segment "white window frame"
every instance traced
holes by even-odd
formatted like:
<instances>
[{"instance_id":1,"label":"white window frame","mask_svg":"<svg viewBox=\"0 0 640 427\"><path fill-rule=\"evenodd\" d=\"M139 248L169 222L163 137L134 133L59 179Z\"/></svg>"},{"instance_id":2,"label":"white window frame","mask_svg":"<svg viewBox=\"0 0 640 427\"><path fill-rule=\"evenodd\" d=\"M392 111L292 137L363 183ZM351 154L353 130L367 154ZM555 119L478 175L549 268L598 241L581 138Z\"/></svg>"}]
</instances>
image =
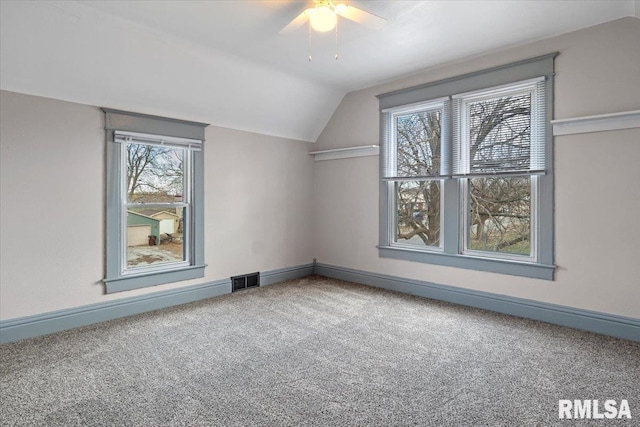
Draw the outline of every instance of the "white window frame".
<instances>
[{"instance_id":1,"label":"white window frame","mask_svg":"<svg viewBox=\"0 0 640 427\"><path fill-rule=\"evenodd\" d=\"M123 276L166 271L189 266L193 264L192 253L192 243L193 233L191 225L192 219L192 195L193 177L192 170L193 152L187 148L173 146L168 148L183 151L183 181L182 202L170 203L133 203L128 200L127 175L127 144L144 144L133 141L120 142L122 163L120 176L121 180L121 243L121 272ZM185 208L187 213L183 218L183 231L184 261L171 262L132 268L127 268L127 219L128 211L132 208L166 209Z\"/></svg>"},{"instance_id":2,"label":"white window frame","mask_svg":"<svg viewBox=\"0 0 640 427\"><path fill-rule=\"evenodd\" d=\"M538 105L537 84L541 79L536 78L530 80L452 96L461 99L460 111L454 111L453 114L458 114L461 125L460 139L461 149L465 154L470 151L471 145L469 138L470 106L474 103L510 96L530 95L530 106L531 133L530 140L532 149L544 139L544 135L538 135L537 131L540 127L537 121L541 115L538 109L544 107ZM469 185L469 178L459 178L461 212L462 210L461 239L462 253L478 257L483 257L518 261L522 260L534 263L538 262L537 242L539 233L537 228L538 208L538 195L539 181L536 174L520 175L530 178L531 193L530 220L530 250L528 255L499 252L475 250L469 248L470 232L470 208ZM470 158L465 155L463 162L463 170L470 173ZM534 159L530 160L536 167ZM487 179L492 175L486 175Z\"/></svg>"},{"instance_id":3,"label":"white window frame","mask_svg":"<svg viewBox=\"0 0 640 427\"><path fill-rule=\"evenodd\" d=\"M522 260L526 262L537 262L538 258L537 253L538 227L537 229L538 206L537 201L538 185L538 177L535 175L527 175L531 180L530 184L531 188L530 247L530 253L529 255L477 250L471 249L468 247L470 236L470 208L469 185L468 183L470 178L459 178L461 201L460 199L462 216L461 233L461 239L462 254L474 256L518 261Z\"/></svg>"},{"instance_id":4,"label":"white window frame","mask_svg":"<svg viewBox=\"0 0 640 427\"><path fill-rule=\"evenodd\" d=\"M547 55L393 92L379 95L381 117L380 196L380 228L378 249L380 257L469 269L549 280L554 280L556 268L554 262L553 191L553 138L549 122L553 115L553 62L557 53ZM435 251L428 247L398 245L394 242L395 190L393 183L386 179L387 153L391 152L389 145L391 134L390 130L389 111L402 111L404 107L429 103L444 98L484 96L491 98L499 97L502 93L521 92L532 82L541 79L545 103L540 115L543 125L541 138L544 155L544 171L533 170L541 165L530 163L530 171L513 174L531 177L531 255L508 254L500 252L472 250L468 248L468 179L478 177L474 174L453 175L453 171L441 184L441 230L440 241L443 246L443 251ZM442 149L448 146L446 155L452 162L453 150L454 112L451 107L447 122L443 127L448 127L449 135L446 141L442 141ZM533 134L538 127L532 126L532 147L537 136ZM532 96L532 119L534 110L537 97Z\"/></svg>"},{"instance_id":5,"label":"white window frame","mask_svg":"<svg viewBox=\"0 0 640 427\"><path fill-rule=\"evenodd\" d=\"M398 241L396 234L398 224L397 207L397 187L401 181L422 181L431 180L440 182L440 234L442 234L444 224L443 217L443 205L444 199L443 197L444 179L426 179L423 177L404 177L400 179L391 179L387 180L388 189L394 196L389 204L389 241L391 246L410 249L414 249L419 248L426 251L443 252L444 248L442 236L439 237L439 246L420 246ZM444 119L447 100L443 98L404 106L387 110L391 124L391 137L389 141L389 149L386 151L391 158L387 162L397 167L397 151L398 147L397 138L398 130L397 125L399 117L411 114L426 112L440 111L441 117L441 124ZM444 158L441 151L441 163ZM442 174L443 165L441 165L441 172Z\"/></svg>"},{"instance_id":6,"label":"white window frame","mask_svg":"<svg viewBox=\"0 0 640 427\"><path fill-rule=\"evenodd\" d=\"M391 234L389 237L391 246L410 249L414 249L419 248L420 250L438 252L443 252L444 248L442 236L443 226L444 228L443 212L444 194L443 190L444 186L444 179L432 180L440 182L440 231L439 246L422 246L398 241L396 234L398 217L397 216L397 197L393 197L393 199L390 203L389 218L390 222L389 227ZM390 191L395 195L397 195L397 191L396 187L400 181L388 182L391 187ZM416 179L415 181L426 181L423 179Z\"/></svg>"}]
</instances>

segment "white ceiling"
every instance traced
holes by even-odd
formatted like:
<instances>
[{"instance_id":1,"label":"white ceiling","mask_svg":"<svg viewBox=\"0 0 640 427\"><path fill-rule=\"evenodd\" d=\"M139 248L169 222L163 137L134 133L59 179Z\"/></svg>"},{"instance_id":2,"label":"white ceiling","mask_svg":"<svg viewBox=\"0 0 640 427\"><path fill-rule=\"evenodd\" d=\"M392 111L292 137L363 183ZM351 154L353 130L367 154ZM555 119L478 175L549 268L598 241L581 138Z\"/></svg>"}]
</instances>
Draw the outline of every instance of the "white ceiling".
<instances>
[{"instance_id":1,"label":"white ceiling","mask_svg":"<svg viewBox=\"0 0 640 427\"><path fill-rule=\"evenodd\" d=\"M422 69L627 16L638 16L640 8L638 0L474 1L352 1L348 3L388 19L387 25L377 32L349 21L341 21L339 27L339 60L334 60L334 34L314 35L312 43L313 62L307 60L308 42L306 26L285 37L278 31L306 7L307 2L285 1L1 1L0 5L0 88L8 90L127 110L209 122L216 125L309 141L316 139L345 93Z\"/></svg>"}]
</instances>

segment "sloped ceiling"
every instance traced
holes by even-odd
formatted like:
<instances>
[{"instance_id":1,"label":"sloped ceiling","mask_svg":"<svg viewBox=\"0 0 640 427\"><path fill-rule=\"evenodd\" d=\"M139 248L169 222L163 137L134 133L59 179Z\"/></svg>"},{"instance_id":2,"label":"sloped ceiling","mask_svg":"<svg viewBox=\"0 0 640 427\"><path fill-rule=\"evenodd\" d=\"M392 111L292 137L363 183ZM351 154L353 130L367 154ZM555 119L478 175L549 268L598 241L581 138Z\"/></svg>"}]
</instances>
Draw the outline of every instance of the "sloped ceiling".
<instances>
[{"instance_id":1,"label":"sloped ceiling","mask_svg":"<svg viewBox=\"0 0 640 427\"><path fill-rule=\"evenodd\" d=\"M286 37L277 32L307 6L308 2L280 1L4 1L0 2L0 89L95 105L211 123L220 126L308 141L315 141L345 93L386 81L407 73L476 55L485 52L555 35L638 13L637 0L579 1L355 1L348 2L387 19L388 23L382 30L374 31L348 21L340 22L338 43L339 59L334 61L335 34L315 34L311 41L312 63L307 60L309 45L306 27Z\"/></svg>"}]
</instances>

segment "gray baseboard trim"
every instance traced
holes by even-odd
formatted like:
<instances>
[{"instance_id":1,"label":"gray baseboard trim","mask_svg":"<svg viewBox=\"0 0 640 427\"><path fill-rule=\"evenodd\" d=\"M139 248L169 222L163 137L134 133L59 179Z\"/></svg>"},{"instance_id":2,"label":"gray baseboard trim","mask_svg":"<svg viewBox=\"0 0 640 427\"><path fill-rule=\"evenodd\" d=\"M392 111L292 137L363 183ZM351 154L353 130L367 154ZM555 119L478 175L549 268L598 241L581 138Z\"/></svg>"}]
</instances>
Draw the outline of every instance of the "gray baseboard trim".
<instances>
[{"instance_id":1,"label":"gray baseboard trim","mask_svg":"<svg viewBox=\"0 0 640 427\"><path fill-rule=\"evenodd\" d=\"M540 321L635 341L640 341L640 319L631 318L524 299L486 292L465 289L422 281L374 273L317 263L314 269L315 274L328 277L444 301Z\"/></svg>"},{"instance_id":2,"label":"gray baseboard trim","mask_svg":"<svg viewBox=\"0 0 640 427\"><path fill-rule=\"evenodd\" d=\"M260 273L260 286L270 285L273 284L288 280L305 277L314 274L314 263L310 263L308 264L292 267L283 268Z\"/></svg>"},{"instance_id":3,"label":"gray baseboard trim","mask_svg":"<svg viewBox=\"0 0 640 427\"><path fill-rule=\"evenodd\" d=\"M231 279L223 279L204 284L187 286L182 288L157 292L145 295L133 297L128 297L104 303L99 303L19 318L0 321L0 344L8 343L93 324L164 308L183 304L231 293ZM262 272L261 273L261 285L268 285L295 278L303 277L313 274L314 263Z\"/></svg>"},{"instance_id":4,"label":"gray baseboard trim","mask_svg":"<svg viewBox=\"0 0 640 427\"><path fill-rule=\"evenodd\" d=\"M469 290L426 282L317 263L303 265L261 272L260 286L270 285L287 280L304 277L314 274L449 302L532 319L630 340L640 341L640 319L624 317L485 292ZM231 293L231 283L228 278L203 284L112 301L19 318L0 321L0 344L7 343L128 316Z\"/></svg>"},{"instance_id":5,"label":"gray baseboard trim","mask_svg":"<svg viewBox=\"0 0 640 427\"><path fill-rule=\"evenodd\" d=\"M0 321L0 344L7 343L48 334L137 314L226 294L231 292L231 282L227 279L212 282L200 285L194 285L178 289L156 292L146 295L124 298L104 303L98 303L36 315Z\"/></svg>"}]
</instances>

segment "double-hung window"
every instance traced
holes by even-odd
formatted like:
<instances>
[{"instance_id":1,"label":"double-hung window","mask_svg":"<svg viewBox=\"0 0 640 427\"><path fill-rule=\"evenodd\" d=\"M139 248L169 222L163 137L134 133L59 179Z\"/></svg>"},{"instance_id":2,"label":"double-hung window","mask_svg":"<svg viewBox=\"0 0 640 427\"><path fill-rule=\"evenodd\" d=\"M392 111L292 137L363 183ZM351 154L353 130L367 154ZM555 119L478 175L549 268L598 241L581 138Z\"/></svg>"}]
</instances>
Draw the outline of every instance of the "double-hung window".
<instances>
[{"instance_id":1,"label":"double-hung window","mask_svg":"<svg viewBox=\"0 0 640 427\"><path fill-rule=\"evenodd\" d=\"M453 178L460 178L463 212L463 253L536 262L536 205L539 174L545 174L544 103L545 99L544 78L466 94L453 96L454 131L452 140L453 162Z\"/></svg>"},{"instance_id":2,"label":"double-hung window","mask_svg":"<svg viewBox=\"0 0 640 427\"><path fill-rule=\"evenodd\" d=\"M382 116L381 139L380 256L553 280L553 195L552 142L549 125L552 110L553 54L526 61L379 96Z\"/></svg>"},{"instance_id":3,"label":"double-hung window","mask_svg":"<svg viewBox=\"0 0 640 427\"><path fill-rule=\"evenodd\" d=\"M395 245L410 248L427 248L431 250L442 250L443 244L441 239L442 219L442 194L443 179L448 172L446 156L443 160L443 131L447 131L442 125L449 104L448 100L434 100L428 102L400 107L389 111L387 143L384 152L383 180L391 187L392 196L389 201L393 224L389 229L390 233L389 239Z\"/></svg>"},{"instance_id":4,"label":"double-hung window","mask_svg":"<svg viewBox=\"0 0 640 427\"><path fill-rule=\"evenodd\" d=\"M180 121L111 110L105 110L107 118L107 275L105 280L107 293L200 277L204 275L203 251L202 202L203 170L202 154L204 137L204 124Z\"/></svg>"}]
</instances>

